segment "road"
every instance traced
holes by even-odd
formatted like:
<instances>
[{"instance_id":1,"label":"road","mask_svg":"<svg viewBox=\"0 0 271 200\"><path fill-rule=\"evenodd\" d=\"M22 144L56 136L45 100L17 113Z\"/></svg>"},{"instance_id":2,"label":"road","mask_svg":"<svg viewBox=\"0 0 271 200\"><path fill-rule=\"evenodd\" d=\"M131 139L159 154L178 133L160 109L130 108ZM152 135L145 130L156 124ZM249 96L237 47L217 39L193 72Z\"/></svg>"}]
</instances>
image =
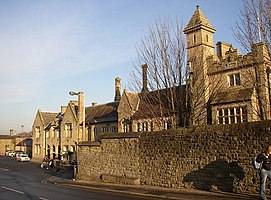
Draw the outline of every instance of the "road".
<instances>
[{"instance_id":1,"label":"road","mask_svg":"<svg viewBox=\"0 0 271 200\"><path fill-rule=\"evenodd\" d=\"M113 193L97 191L75 188L66 187L52 184L47 182L46 179L56 174L49 170L41 169L38 164L30 162L16 162L14 158L8 157L0 156L0 200L34 200L38 199L43 200L67 200L82 199L109 200L122 200L127 199L136 200L149 199L144 197Z\"/></svg>"}]
</instances>

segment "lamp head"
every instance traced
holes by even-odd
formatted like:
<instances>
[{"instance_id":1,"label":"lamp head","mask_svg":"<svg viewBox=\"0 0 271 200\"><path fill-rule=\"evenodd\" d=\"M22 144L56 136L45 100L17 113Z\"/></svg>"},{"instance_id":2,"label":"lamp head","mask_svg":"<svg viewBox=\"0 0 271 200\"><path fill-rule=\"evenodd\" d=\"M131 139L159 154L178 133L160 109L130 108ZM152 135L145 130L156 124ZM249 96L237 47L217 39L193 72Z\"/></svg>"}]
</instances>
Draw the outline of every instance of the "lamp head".
<instances>
[{"instance_id":1,"label":"lamp head","mask_svg":"<svg viewBox=\"0 0 271 200\"><path fill-rule=\"evenodd\" d=\"M71 91L68 93L72 96L80 94L72 91Z\"/></svg>"}]
</instances>

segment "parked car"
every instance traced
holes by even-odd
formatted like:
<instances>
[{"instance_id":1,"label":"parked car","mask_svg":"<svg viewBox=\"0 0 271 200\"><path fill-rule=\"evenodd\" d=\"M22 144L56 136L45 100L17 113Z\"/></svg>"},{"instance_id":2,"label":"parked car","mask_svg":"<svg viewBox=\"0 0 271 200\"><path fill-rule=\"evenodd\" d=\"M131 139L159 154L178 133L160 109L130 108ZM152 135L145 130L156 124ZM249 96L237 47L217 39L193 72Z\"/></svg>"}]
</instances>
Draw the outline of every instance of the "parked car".
<instances>
[{"instance_id":1,"label":"parked car","mask_svg":"<svg viewBox=\"0 0 271 200\"><path fill-rule=\"evenodd\" d=\"M17 162L18 161L20 156L26 153L22 152L24 151L19 151L15 154L15 158Z\"/></svg>"},{"instance_id":2,"label":"parked car","mask_svg":"<svg viewBox=\"0 0 271 200\"><path fill-rule=\"evenodd\" d=\"M26 162L30 161L30 159L28 155L26 154L20 154L19 158L18 156L18 161L22 162Z\"/></svg>"},{"instance_id":3,"label":"parked car","mask_svg":"<svg viewBox=\"0 0 271 200\"><path fill-rule=\"evenodd\" d=\"M12 157L16 157L16 154L19 153L25 153L23 151L19 150L16 150L12 151L9 155Z\"/></svg>"},{"instance_id":4,"label":"parked car","mask_svg":"<svg viewBox=\"0 0 271 200\"><path fill-rule=\"evenodd\" d=\"M16 151L11 151L9 154L10 157L14 157L16 153Z\"/></svg>"},{"instance_id":5,"label":"parked car","mask_svg":"<svg viewBox=\"0 0 271 200\"><path fill-rule=\"evenodd\" d=\"M6 156L10 157L13 152L14 154L14 150L8 150L5 152L5 156Z\"/></svg>"}]
</instances>

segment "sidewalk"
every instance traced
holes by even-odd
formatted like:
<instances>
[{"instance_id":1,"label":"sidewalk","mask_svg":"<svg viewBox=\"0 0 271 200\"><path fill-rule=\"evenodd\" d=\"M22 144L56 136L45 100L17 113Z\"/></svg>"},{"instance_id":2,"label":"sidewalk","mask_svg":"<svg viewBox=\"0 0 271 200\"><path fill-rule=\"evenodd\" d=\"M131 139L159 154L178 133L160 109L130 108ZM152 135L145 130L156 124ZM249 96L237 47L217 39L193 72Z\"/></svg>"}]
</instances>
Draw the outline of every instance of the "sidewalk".
<instances>
[{"instance_id":1,"label":"sidewalk","mask_svg":"<svg viewBox=\"0 0 271 200\"><path fill-rule=\"evenodd\" d=\"M64 186L81 188L106 192L110 192L126 194L148 197L155 199L162 199L181 200L179 199L196 200L200 199L202 200L209 199L213 200L217 199L226 200L233 199L248 200L252 200L259 199L257 195L242 194L219 192L212 192L202 191L194 189L187 189L183 188L179 189L171 188L165 188L152 186L140 185L127 185L111 184L102 182L96 182L88 181L90 182L75 180L77 181L72 181L72 170L67 167L61 169L61 174L52 176L45 181L55 184Z\"/></svg>"}]
</instances>

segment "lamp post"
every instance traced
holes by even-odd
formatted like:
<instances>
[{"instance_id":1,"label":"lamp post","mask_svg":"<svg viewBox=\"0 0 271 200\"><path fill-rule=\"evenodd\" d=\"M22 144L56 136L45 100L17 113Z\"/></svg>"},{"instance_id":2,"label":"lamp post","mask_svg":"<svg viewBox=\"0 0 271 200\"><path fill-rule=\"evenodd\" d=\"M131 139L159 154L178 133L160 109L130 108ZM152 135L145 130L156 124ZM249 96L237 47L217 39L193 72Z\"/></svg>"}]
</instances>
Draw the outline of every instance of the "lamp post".
<instances>
[{"instance_id":1,"label":"lamp post","mask_svg":"<svg viewBox=\"0 0 271 200\"><path fill-rule=\"evenodd\" d=\"M21 136L22 140L21 143L21 148L20 148L22 151L22 146L26 145L24 143L24 125L22 124L21 126L22 130L22 134ZM24 149L23 149L24 151L26 150Z\"/></svg>"},{"instance_id":2,"label":"lamp post","mask_svg":"<svg viewBox=\"0 0 271 200\"><path fill-rule=\"evenodd\" d=\"M82 136L81 140L84 140L85 136L85 115L84 98L84 93L82 92L74 92L72 91L68 93L72 96L78 96L78 112L77 114L78 126L77 141L75 141L75 153L76 163L79 163L78 162L77 160L78 156L78 146L80 130L80 124L82 124ZM78 168L77 164L76 164L74 170L74 180L76 177L77 172L78 174Z\"/></svg>"}]
</instances>

